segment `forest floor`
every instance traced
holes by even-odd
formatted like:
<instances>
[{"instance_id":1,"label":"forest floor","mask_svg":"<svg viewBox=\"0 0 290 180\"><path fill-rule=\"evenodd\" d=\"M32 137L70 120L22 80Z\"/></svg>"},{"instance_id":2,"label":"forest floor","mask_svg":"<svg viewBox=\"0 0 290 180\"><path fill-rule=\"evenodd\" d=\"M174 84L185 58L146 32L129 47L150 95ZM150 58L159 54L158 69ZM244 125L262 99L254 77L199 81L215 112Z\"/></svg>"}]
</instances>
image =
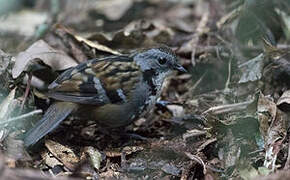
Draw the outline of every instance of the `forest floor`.
<instances>
[{"instance_id":1,"label":"forest floor","mask_svg":"<svg viewBox=\"0 0 290 180\"><path fill-rule=\"evenodd\" d=\"M163 179L260 179L283 179L290 176L289 126L290 98L290 36L290 2L283 0L246 0L242 1L220 0L176 0L106 0L92 1L88 0L38 1L0 1L4 6L0 11L0 83L2 87L0 92L0 179ZM22 138L26 131L34 125L42 116L51 102L40 93L57 75L65 70L89 59L134 52L137 49L152 47L157 44L166 44L174 50L187 73L175 72L165 81L159 104L149 113L125 128L126 132L140 135L147 140L132 139L110 136L102 131L102 127L74 116L69 116L59 127L31 149L24 149Z\"/></svg>"}]
</instances>

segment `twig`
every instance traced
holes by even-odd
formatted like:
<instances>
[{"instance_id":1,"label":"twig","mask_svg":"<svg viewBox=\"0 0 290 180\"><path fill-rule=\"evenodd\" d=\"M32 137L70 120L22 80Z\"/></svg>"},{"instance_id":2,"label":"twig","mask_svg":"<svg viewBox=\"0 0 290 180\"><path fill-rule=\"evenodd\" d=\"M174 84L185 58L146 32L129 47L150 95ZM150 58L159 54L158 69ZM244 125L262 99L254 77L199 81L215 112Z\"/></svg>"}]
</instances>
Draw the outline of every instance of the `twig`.
<instances>
[{"instance_id":1,"label":"twig","mask_svg":"<svg viewBox=\"0 0 290 180\"><path fill-rule=\"evenodd\" d=\"M221 18L220 19L216 24L219 29L223 26L230 23L237 18L240 13L242 10L244 6L242 5L240 5L240 6L232 11Z\"/></svg>"},{"instance_id":2,"label":"twig","mask_svg":"<svg viewBox=\"0 0 290 180\"><path fill-rule=\"evenodd\" d=\"M245 110L249 104L253 102L254 101L246 101L246 102L231 104L217 106L209 108L209 109L202 113L203 114L209 113L217 115L217 114L221 114L226 113L234 112L242 110Z\"/></svg>"},{"instance_id":3,"label":"twig","mask_svg":"<svg viewBox=\"0 0 290 180\"><path fill-rule=\"evenodd\" d=\"M187 132L182 135L184 141L187 141L185 140L191 137L194 137L204 135L206 134L206 131L202 131L197 129L191 129L193 130L188 130Z\"/></svg>"},{"instance_id":4,"label":"twig","mask_svg":"<svg viewBox=\"0 0 290 180\"><path fill-rule=\"evenodd\" d=\"M43 111L39 109L37 110L35 110L31 112L25 114L12 118L8 119L7 121L1 122L0 121L0 125L6 124L8 123L22 119L26 119L25 118L33 116L37 114L41 114Z\"/></svg>"},{"instance_id":5,"label":"twig","mask_svg":"<svg viewBox=\"0 0 290 180\"><path fill-rule=\"evenodd\" d=\"M208 71L204 72L204 74L200 77L198 81L194 82L196 83L187 91L193 94L196 89L200 84L207 73L207 72Z\"/></svg>"},{"instance_id":6,"label":"twig","mask_svg":"<svg viewBox=\"0 0 290 180\"><path fill-rule=\"evenodd\" d=\"M188 152L185 152L185 153L188 158L197 162L203 166L203 171L204 175L207 173L206 166L202 159L198 156L192 154Z\"/></svg>"},{"instance_id":7,"label":"twig","mask_svg":"<svg viewBox=\"0 0 290 180\"><path fill-rule=\"evenodd\" d=\"M217 140L217 138L213 138L208 140L207 141L200 145L198 149L197 148L197 152L202 152L200 151L204 150L205 147L212 143L216 142Z\"/></svg>"},{"instance_id":8,"label":"twig","mask_svg":"<svg viewBox=\"0 0 290 180\"><path fill-rule=\"evenodd\" d=\"M24 97L22 102L21 105L20 112L18 113L21 113L24 107L24 105L29 94L31 84L32 74L33 73L29 72L28 75L27 85L25 91Z\"/></svg>"},{"instance_id":9,"label":"twig","mask_svg":"<svg viewBox=\"0 0 290 180\"><path fill-rule=\"evenodd\" d=\"M192 95L198 86L200 84L207 73L207 71L198 79L200 80L196 81L194 85L188 89L188 91L181 97L184 99L188 98L191 94Z\"/></svg>"},{"instance_id":10,"label":"twig","mask_svg":"<svg viewBox=\"0 0 290 180\"><path fill-rule=\"evenodd\" d=\"M191 58L191 62L194 67L195 64L195 57L196 49L200 36L204 34L205 33L206 25L208 21L209 15L209 9L208 4L206 4L205 13L203 13L203 15L198 25L196 30L196 34L193 37L188 43L192 48Z\"/></svg>"},{"instance_id":11,"label":"twig","mask_svg":"<svg viewBox=\"0 0 290 180\"><path fill-rule=\"evenodd\" d=\"M228 76L225 86L225 91L228 91L229 90L229 86L231 78L231 66L233 57L231 57L228 65Z\"/></svg>"}]
</instances>

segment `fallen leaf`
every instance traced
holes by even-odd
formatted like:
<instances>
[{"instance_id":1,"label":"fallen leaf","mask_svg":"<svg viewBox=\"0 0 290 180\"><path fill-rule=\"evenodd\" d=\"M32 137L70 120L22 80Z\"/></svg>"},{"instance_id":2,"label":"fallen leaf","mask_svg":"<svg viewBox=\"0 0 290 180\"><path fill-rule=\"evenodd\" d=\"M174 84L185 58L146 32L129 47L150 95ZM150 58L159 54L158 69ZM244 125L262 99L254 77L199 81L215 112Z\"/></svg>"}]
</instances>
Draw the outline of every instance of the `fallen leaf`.
<instances>
[{"instance_id":1,"label":"fallen leaf","mask_svg":"<svg viewBox=\"0 0 290 180\"><path fill-rule=\"evenodd\" d=\"M11 110L11 106L15 103L14 98L15 98L16 88L14 88L5 99L4 99L0 105L0 121L6 120L11 114L13 110L12 108Z\"/></svg>"},{"instance_id":2,"label":"fallen leaf","mask_svg":"<svg viewBox=\"0 0 290 180\"><path fill-rule=\"evenodd\" d=\"M61 166L63 165L57 158L53 156L50 152L45 151L41 153L41 156L44 161L44 163L48 166L53 168L54 167L59 165Z\"/></svg>"},{"instance_id":3,"label":"fallen leaf","mask_svg":"<svg viewBox=\"0 0 290 180\"><path fill-rule=\"evenodd\" d=\"M85 147L84 149L84 153L87 154L92 166L96 169L94 170L100 170L100 168L102 160L102 155L96 148L89 146L90 147Z\"/></svg>"},{"instance_id":4,"label":"fallen leaf","mask_svg":"<svg viewBox=\"0 0 290 180\"><path fill-rule=\"evenodd\" d=\"M156 45L156 43L167 43L172 37L174 33L173 30L165 26L161 22L156 21L137 20L139 21L134 21L129 24L121 30L113 33L96 33L87 38L92 41L96 41L104 45L116 48L125 49L132 50L130 49L143 48L150 47Z\"/></svg>"},{"instance_id":5,"label":"fallen leaf","mask_svg":"<svg viewBox=\"0 0 290 180\"><path fill-rule=\"evenodd\" d=\"M18 54L16 58L15 64L12 70L12 76L13 78L17 78L21 73L27 70L28 70L29 66L33 64L33 60L38 59L39 59L45 64L51 67L52 69L57 70L63 70L77 65L76 61L63 52L55 49L48 45L45 41L41 40L38 40L33 44L25 51Z\"/></svg>"},{"instance_id":6,"label":"fallen leaf","mask_svg":"<svg viewBox=\"0 0 290 180\"><path fill-rule=\"evenodd\" d=\"M262 94L260 94L259 97L257 107L257 111L259 123L259 127L261 135L263 136L264 141L266 141L268 135L268 131L270 122L276 118L277 108L275 103L268 98L266 97Z\"/></svg>"},{"instance_id":7,"label":"fallen leaf","mask_svg":"<svg viewBox=\"0 0 290 180\"><path fill-rule=\"evenodd\" d=\"M283 142L286 136L287 128L286 121L287 123L287 114L286 114L277 108L276 104L270 99L266 97L262 94L260 94L258 101L258 105L257 110L260 127L260 131L264 139L265 143L265 152L266 150L265 157L264 166L267 168L272 170L272 171L276 169L276 162L277 156L280 151Z\"/></svg>"},{"instance_id":8,"label":"fallen leaf","mask_svg":"<svg viewBox=\"0 0 290 180\"><path fill-rule=\"evenodd\" d=\"M48 149L58 160L64 164L68 169L73 170L79 162L79 157L77 157L75 153L70 148L60 144L54 141L50 140L46 140L45 143L45 145Z\"/></svg>"},{"instance_id":9,"label":"fallen leaf","mask_svg":"<svg viewBox=\"0 0 290 180\"><path fill-rule=\"evenodd\" d=\"M125 154L125 155L129 155L136 152L141 151L144 149L143 147L139 146L127 146L122 149L117 149L109 150L105 152L107 157L117 157L122 155L122 152L126 153Z\"/></svg>"},{"instance_id":10,"label":"fallen leaf","mask_svg":"<svg viewBox=\"0 0 290 180\"><path fill-rule=\"evenodd\" d=\"M239 66L242 72L242 75L239 81L239 83L244 83L252 81L260 80L262 76L262 72L264 64L264 61L263 61L265 57L264 54L261 54L256 57L248 61L247 62L240 65Z\"/></svg>"},{"instance_id":11,"label":"fallen leaf","mask_svg":"<svg viewBox=\"0 0 290 180\"><path fill-rule=\"evenodd\" d=\"M268 133L266 138L265 149L266 150L265 157L264 166L269 169L273 170L277 169L276 164L277 157L282 147L285 138L287 133L287 122L288 118L287 114L278 109L277 111L276 118L272 121L270 126L268 130Z\"/></svg>"},{"instance_id":12,"label":"fallen leaf","mask_svg":"<svg viewBox=\"0 0 290 180\"><path fill-rule=\"evenodd\" d=\"M66 48L64 48L67 53L71 53L74 58L79 62L83 62L92 57L99 57L99 55L109 54L116 55L120 55L120 53L119 52L112 49L105 45L101 42L97 41L93 41L80 36L75 34L73 31L59 24L57 24L54 29L55 34L57 34L57 37L62 43Z\"/></svg>"}]
</instances>

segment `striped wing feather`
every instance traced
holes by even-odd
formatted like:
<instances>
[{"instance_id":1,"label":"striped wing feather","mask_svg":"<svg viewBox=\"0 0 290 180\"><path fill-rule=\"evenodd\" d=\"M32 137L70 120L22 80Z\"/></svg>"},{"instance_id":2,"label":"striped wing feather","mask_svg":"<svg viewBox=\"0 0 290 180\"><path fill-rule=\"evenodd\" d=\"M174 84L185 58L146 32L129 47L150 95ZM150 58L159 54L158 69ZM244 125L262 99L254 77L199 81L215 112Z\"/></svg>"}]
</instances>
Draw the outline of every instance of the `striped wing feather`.
<instances>
[{"instance_id":1,"label":"striped wing feather","mask_svg":"<svg viewBox=\"0 0 290 180\"><path fill-rule=\"evenodd\" d=\"M49 91L48 96L57 100L80 103L81 104L91 104L100 105L110 103L121 103L126 102L128 96L130 92L140 80L141 74L138 67L129 56L116 56L102 59L96 59L90 60L77 66L67 70L58 77L49 87Z\"/></svg>"}]
</instances>

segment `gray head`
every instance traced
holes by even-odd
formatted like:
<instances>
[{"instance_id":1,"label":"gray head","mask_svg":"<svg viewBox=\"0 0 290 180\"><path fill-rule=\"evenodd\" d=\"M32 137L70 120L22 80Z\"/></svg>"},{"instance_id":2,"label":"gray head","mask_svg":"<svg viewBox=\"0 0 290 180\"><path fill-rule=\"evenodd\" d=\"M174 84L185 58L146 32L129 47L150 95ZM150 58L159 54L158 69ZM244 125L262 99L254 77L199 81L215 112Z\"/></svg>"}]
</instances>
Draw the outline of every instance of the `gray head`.
<instances>
[{"instance_id":1,"label":"gray head","mask_svg":"<svg viewBox=\"0 0 290 180\"><path fill-rule=\"evenodd\" d=\"M147 70L152 70L158 74L160 73L165 74L169 73L173 70L177 70L179 71L186 72L186 70L177 62L178 60L175 54L169 47L165 46L162 46L158 47L145 50L141 52L134 54L133 58L137 65L139 65L142 71L144 72Z\"/></svg>"}]
</instances>

